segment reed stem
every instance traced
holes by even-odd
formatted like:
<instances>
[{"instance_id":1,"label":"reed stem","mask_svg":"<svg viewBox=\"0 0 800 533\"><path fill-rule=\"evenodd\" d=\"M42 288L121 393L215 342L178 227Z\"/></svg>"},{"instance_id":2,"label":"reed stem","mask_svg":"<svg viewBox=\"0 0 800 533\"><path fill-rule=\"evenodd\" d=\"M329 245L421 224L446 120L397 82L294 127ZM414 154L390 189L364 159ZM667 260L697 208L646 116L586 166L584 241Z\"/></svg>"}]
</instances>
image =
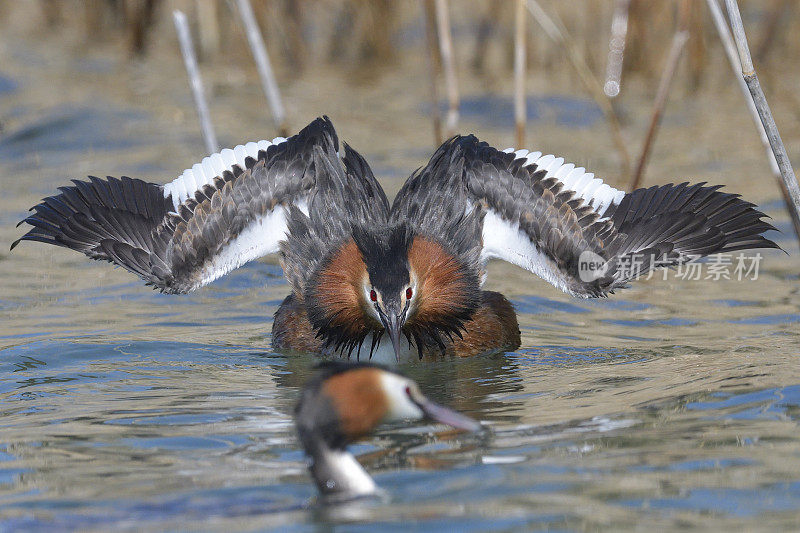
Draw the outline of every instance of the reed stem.
<instances>
[{"instance_id":1,"label":"reed stem","mask_svg":"<svg viewBox=\"0 0 800 533\"><path fill-rule=\"evenodd\" d=\"M612 18L611 33L606 71L606 79L603 87L605 95L610 98L614 98L620 93L621 85L621 78L625 45L626 41L628 25L628 13L631 0L616 0Z\"/></svg>"},{"instance_id":2,"label":"reed stem","mask_svg":"<svg viewBox=\"0 0 800 533\"><path fill-rule=\"evenodd\" d=\"M641 183L648 158L653 145L668 97L671 84L684 48L689 36L688 23L690 4L691 0L682 0L680 7L680 17L677 30L673 37L672 43L665 64L659 84L654 104L653 111L644 144L629 186L630 191L637 189Z\"/></svg>"},{"instance_id":3,"label":"reed stem","mask_svg":"<svg viewBox=\"0 0 800 533\"><path fill-rule=\"evenodd\" d=\"M743 24L736 0L726 0L726 5L734 38L737 46L742 74L745 81L762 124L765 130L782 178L789 195L795 215L800 217L800 189L785 148L763 91L758 80L752 60L744 31Z\"/></svg>"},{"instance_id":4,"label":"reed stem","mask_svg":"<svg viewBox=\"0 0 800 533\"><path fill-rule=\"evenodd\" d=\"M772 174L775 179L783 197L786 209L790 216L796 236L800 241L800 217L793 207L791 198L783 180L767 135L746 82L741 75L741 66L736 46L727 24L725 17L717 0L707 0L707 4L730 65L751 117L756 127L764 147Z\"/></svg>"},{"instance_id":5,"label":"reed stem","mask_svg":"<svg viewBox=\"0 0 800 533\"><path fill-rule=\"evenodd\" d=\"M437 26L441 59L444 71L446 88L448 99L448 111L446 117L446 135L449 137L456 133L459 117L459 110L460 102L454 62L452 38L450 26L450 20L447 0L435 0Z\"/></svg>"},{"instance_id":6,"label":"reed stem","mask_svg":"<svg viewBox=\"0 0 800 533\"><path fill-rule=\"evenodd\" d=\"M245 29L249 45L255 61L263 89L269 104L274 124L280 135L288 135L288 130L285 111L282 103L279 89L275 79L263 37L260 31L249 0L237 0L237 7Z\"/></svg>"},{"instance_id":7,"label":"reed stem","mask_svg":"<svg viewBox=\"0 0 800 533\"><path fill-rule=\"evenodd\" d=\"M568 33L559 19L550 17L536 0L527 0L527 7L534 19L540 26L548 37L567 51L567 56L585 88L604 113L620 158L622 176L628 175L630 167L630 158L616 113L610 101L606 96L600 83L592 73L584 58L578 50L572 39L568 37Z\"/></svg>"},{"instance_id":8,"label":"reed stem","mask_svg":"<svg viewBox=\"0 0 800 533\"><path fill-rule=\"evenodd\" d=\"M192 92L199 117L204 141L209 154L216 153L219 149L216 137L210 117L209 109L206 101L203 84L199 72L186 16L182 11L174 10L173 17Z\"/></svg>"},{"instance_id":9,"label":"reed stem","mask_svg":"<svg viewBox=\"0 0 800 533\"><path fill-rule=\"evenodd\" d=\"M443 136L441 118L441 114L439 106L439 95L437 85L437 78L441 68L437 55L436 16L433 0L422 0L423 4L426 40L426 66L428 71L429 85L429 92L434 139L437 147L443 142Z\"/></svg>"},{"instance_id":10,"label":"reed stem","mask_svg":"<svg viewBox=\"0 0 800 533\"><path fill-rule=\"evenodd\" d=\"M517 4L515 20L515 47L514 62L515 84L514 108L516 129L516 148L523 148L525 144L525 134L527 114L526 110L525 89L526 63L526 31L525 0L517 0Z\"/></svg>"}]
</instances>

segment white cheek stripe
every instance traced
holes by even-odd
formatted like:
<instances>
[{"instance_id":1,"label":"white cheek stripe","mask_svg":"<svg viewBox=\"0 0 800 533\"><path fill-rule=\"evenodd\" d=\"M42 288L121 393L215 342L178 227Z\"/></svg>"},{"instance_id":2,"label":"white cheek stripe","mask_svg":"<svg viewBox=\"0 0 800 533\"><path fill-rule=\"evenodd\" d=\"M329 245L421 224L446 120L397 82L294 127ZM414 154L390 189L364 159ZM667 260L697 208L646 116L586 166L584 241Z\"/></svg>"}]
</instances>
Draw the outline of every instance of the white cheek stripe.
<instances>
[{"instance_id":1,"label":"white cheek stripe","mask_svg":"<svg viewBox=\"0 0 800 533\"><path fill-rule=\"evenodd\" d=\"M248 157L257 158L259 150L266 150L269 146L279 144L287 140L282 137L277 137L271 141L263 140L239 145L232 149L228 148L203 158L201 162L184 171L179 177L163 186L164 198L169 197L171 193L175 212L179 206L205 185L213 183L214 178L220 176L227 170L232 170L236 164L245 169L245 159Z\"/></svg>"},{"instance_id":2,"label":"white cheek stripe","mask_svg":"<svg viewBox=\"0 0 800 533\"><path fill-rule=\"evenodd\" d=\"M565 164L563 158L557 158L553 155L543 155L539 152L530 152L526 150L517 150L509 148L502 151L506 153L514 153L516 159L526 159L525 167L536 163L537 168L545 170L547 178L553 177L562 183L563 187L572 191L601 216L605 213L609 206L619 204L626 192L614 188L606 184L599 178L595 178L593 173L586 172L585 168L569 163Z\"/></svg>"},{"instance_id":3,"label":"white cheek stripe","mask_svg":"<svg viewBox=\"0 0 800 533\"><path fill-rule=\"evenodd\" d=\"M411 386L409 380L398 375L388 372L382 372L380 377L382 388L388 400L388 408L384 421L393 421L409 419L416 420L423 418L424 414L420 408L414 403L411 400L406 392L406 387Z\"/></svg>"}]
</instances>

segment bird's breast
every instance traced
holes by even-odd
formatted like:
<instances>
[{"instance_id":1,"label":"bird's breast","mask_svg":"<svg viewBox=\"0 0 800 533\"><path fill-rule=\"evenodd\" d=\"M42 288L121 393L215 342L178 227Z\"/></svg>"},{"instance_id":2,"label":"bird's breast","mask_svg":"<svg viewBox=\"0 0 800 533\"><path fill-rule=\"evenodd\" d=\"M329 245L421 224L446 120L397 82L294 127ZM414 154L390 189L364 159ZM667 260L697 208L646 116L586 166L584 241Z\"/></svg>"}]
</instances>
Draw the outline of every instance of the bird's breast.
<instances>
[{"instance_id":1,"label":"bird's breast","mask_svg":"<svg viewBox=\"0 0 800 533\"><path fill-rule=\"evenodd\" d=\"M372 357L370 359L369 349L372 338L368 336L361 348L360 354L358 348L354 349L350 357L351 360L357 359L361 361L369 361L374 363L392 366L398 364L398 358L395 352L390 339L384 334L372 353ZM401 337L400 345L401 349L399 356L399 363L403 363L419 359L419 353L415 345L410 346L406 339ZM332 355L338 357L347 357L347 353L345 350L344 355L339 351L327 353L323 350L324 355Z\"/></svg>"}]
</instances>

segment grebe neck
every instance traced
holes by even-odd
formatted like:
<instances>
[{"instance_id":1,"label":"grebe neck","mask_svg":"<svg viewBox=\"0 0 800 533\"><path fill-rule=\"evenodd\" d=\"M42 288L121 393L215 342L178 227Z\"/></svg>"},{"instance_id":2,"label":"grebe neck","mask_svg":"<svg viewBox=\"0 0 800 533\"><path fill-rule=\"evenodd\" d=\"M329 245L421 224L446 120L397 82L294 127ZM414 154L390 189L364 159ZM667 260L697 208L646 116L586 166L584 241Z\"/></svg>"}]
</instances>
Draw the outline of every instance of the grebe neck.
<instances>
[{"instance_id":1,"label":"grebe neck","mask_svg":"<svg viewBox=\"0 0 800 533\"><path fill-rule=\"evenodd\" d=\"M378 494L378 489L372 478L355 458L345 449L333 449L320 441L306 451L310 458L309 468L321 494L329 496L352 498Z\"/></svg>"}]
</instances>

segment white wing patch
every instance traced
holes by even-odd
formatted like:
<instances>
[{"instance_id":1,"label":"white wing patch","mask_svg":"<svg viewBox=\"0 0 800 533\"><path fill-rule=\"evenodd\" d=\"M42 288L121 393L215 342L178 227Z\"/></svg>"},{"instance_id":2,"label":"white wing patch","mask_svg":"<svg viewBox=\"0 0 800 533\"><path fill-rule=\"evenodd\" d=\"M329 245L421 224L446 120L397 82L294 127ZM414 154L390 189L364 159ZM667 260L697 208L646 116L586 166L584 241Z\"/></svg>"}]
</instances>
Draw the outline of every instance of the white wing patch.
<instances>
[{"instance_id":1,"label":"white wing patch","mask_svg":"<svg viewBox=\"0 0 800 533\"><path fill-rule=\"evenodd\" d=\"M496 258L512 263L533 273L562 291L578 297L588 297L588 295L575 290L575 281L570 274L560 269L553 261L540 251L518 224L507 221L490 209L484 217L482 232L483 248L480 256L483 262ZM537 169L544 170L547 178L555 178L562 184L563 188L572 191L597 213L601 218L611 205L619 205L626 193L610 186L581 167L577 167L573 164L565 164L564 159L525 150L515 150L510 148L502 151L514 154L515 158L524 160L523 166L536 165Z\"/></svg>"},{"instance_id":2,"label":"white wing patch","mask_svg":"<svg viewBox=\"0 0 800 533\"><path fill-rule=\"evenodd\" d=\"M250 261L279 251L279 243L286 238L288 232L287 219L287 209L280 205L263 216L257 218L234 239L222 247L219 252L204 265L199 282L195 288L205 285ZM308 215L307 197L295 204L303 213Z\"/></svg>"},{"instance_id":3,"label":"white wing patch","mask_svg":"<svg viewBox=\"0 0 800 533\"><path fill-rule=\"evenodd\" d=\"M526 159L525 167L536 163L538 169L546 170L546 177L553 177L562 183L563 187L572 191L601 216L605 213L609 206L619 204L626 192L614 188L606 184L599 178L595 178L593 173L587 172L585 168L576 166L570 163L565 164L564 159L549 155L544 155L540 152L530 152L526 150L516 150L509 148L502 152L509 153L514 153L516 159Z\"/></svg>"},{"instance_id":4,"label":"white wing patch","mask_svg":"<svg viewBox=\"0 0 800 533\"><path fill-rule=\"evenodd\" d=\"M490 259L495 258L512 263L533 273L562 291L578 296L582 296L571 289L566 273L560 270L555 263L539 251L528 235L521 230L518 224L505 220L490 209L484 216L482 232L483 247L481 253L481 259L484 263Z\"/></svg>"},{"instance_id":5,"label":"white wing patch","mask_svg":"<svg viewBox=\"0 0 800 533\"><path fill-rule=\"evenodd\" d=\"M165 199L171 195L176 213L179 206L190 197L194 197L195 192L208 184L212 184L215 177L221 176L225 170L231 170L235 164L245 169L245 159L249 157L257 158L259 150L265 150L270 146L287 141L282 137L277 137L271 141L263 140L239 145L232 149L227 148L204 158L200 162L185 170L179 177L163 186Z\"/></svg>"}]
</instances>

